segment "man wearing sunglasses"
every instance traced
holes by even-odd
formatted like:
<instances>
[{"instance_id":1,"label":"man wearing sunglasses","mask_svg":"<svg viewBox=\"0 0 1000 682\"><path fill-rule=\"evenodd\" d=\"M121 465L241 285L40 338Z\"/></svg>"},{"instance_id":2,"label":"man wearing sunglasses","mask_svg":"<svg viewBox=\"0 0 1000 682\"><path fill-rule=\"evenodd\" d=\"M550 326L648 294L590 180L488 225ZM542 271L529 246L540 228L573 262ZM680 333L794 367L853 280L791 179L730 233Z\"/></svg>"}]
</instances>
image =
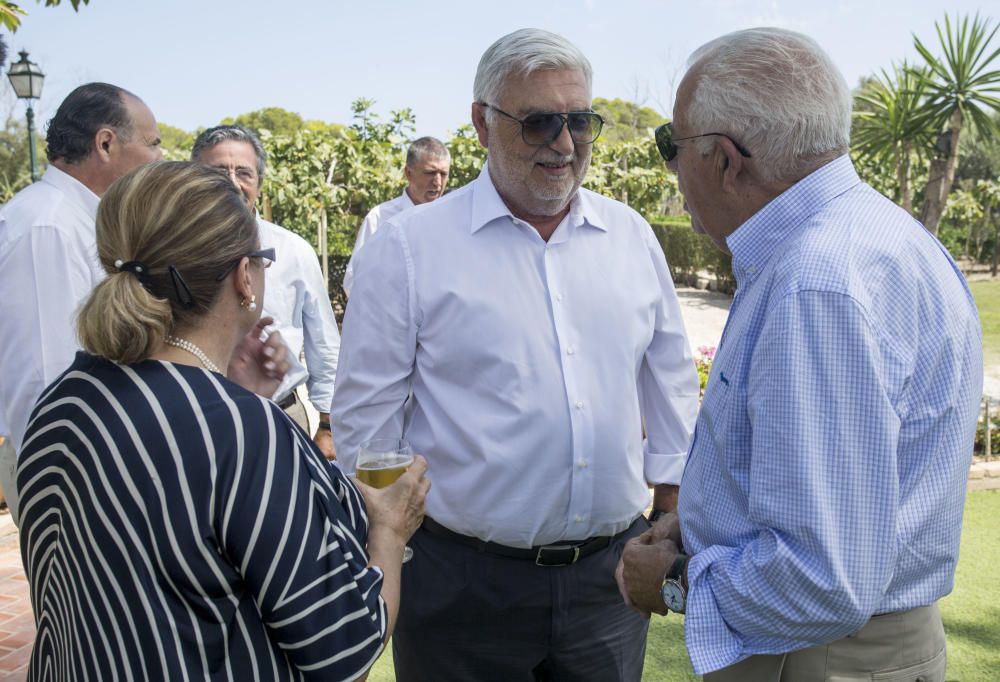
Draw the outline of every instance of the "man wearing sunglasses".
<instances>
[{"instance_id":1,"label":"man wearing sunglasses","mask_svg":"<svg viewBox=\"0 0 1000 682\"><path fill-rule=\"evenodd\" d=\"M975 305L963 277L942 245L905 211L860 181L848 155L852 96L840 72L813 39L784 29L758 28L726 35L696 50L677 93L673 122L657 130L656 145L678 178L693 225L731 255L738 288L707 385L680 494L678 515L669 515L624 550L619 577L625 600L644 613L685 612L686 643L695 671L709 681L876 679L941 681L945 674L945 638L936 602L953 588L967 478L982 387L982 343Z\"/></svg>"},{"instance_id":2,"label":"man wearing sunglasses","mask_svg":"<svg viewBox=\"0 0 1000 682\"><path fill-rule=\"evenodd\" d=\"M672 510L697 405L698 383L665 258L647 222L625 205L581 189L603 121L591 108L591 69L586 57L563 37L527 28L501 38L482 56L473 88L472 120L489 157L478 179L432 203L402 213L374 236L356 266L354 289L344 324L344 344L332 413L341 462L350 471L360 443L374 436L402 437L427 458L434 483L427 500L427 518L410 542L415 554L403 571L403 601L393 639L398 680L640 680L648 621L621 604L613 574L623 543L648 527L641 515L650 498L648 483L656 484L655 509Z\"/></svg>"},{"instance_id":3,"label":"man wearing sunglasses","mask_svg":"<svg viewBox=\"0 0 1000 682\"><path fill-rule=\"evenodd\" d=\"M266 292L264 314L271 317L295 360L274 396L277 403L308 433L309 427L305 408L295 389L304 382L307 386L310 401L319 414L319 424L313 440L328 459L336 459L328 412L332 398L340 345L340 335L315 251L301 236L258 216L261 245L279 254L274 266L266 270ZM266 153L258 137L243 126L230 124L209 128L200 134L192 147L192 159L224 170L243 194L249 207L254 211L266 170ZM301 353L305 356L306 367L296 361Z\"/></svg>"}]
</instances>

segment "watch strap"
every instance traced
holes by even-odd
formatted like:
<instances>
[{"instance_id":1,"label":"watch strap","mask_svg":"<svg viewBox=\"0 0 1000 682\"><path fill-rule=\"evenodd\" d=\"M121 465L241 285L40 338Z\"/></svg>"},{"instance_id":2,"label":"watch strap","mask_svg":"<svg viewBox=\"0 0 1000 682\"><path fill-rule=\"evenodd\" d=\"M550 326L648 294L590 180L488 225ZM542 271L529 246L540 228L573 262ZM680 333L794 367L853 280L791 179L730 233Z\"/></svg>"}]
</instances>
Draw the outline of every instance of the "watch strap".
<instances>
[{"instance_id":1,"label":"watch strap","mask_svg":"<svg viewBox=\"0 0 1000 682\"><path fill-rule=\"evenodd\" d=\"M684 570L688 561L689 557L680 553L674 561L670 568L665 575L665 579L673 579L681 582Z\"/></svg>"}]
</instances>

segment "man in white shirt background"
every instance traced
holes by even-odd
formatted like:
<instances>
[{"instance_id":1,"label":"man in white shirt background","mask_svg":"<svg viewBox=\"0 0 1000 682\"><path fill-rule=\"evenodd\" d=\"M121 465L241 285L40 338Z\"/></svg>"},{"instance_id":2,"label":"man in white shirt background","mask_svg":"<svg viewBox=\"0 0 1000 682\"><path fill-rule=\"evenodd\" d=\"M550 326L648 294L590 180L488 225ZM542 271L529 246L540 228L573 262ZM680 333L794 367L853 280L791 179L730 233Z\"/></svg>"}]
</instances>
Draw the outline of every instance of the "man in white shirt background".
<instances>
[{"instance_id":1,"label":"man in white shirt background","mask_svg":"<svg viewBox=\"0 0 1000 682\"><path fill-rule=\"evenodd\" d=\"M489 159L478 179L432 203L399 214L380 229L357 262L353 294L344 322L342 351L332 415L341 465L352 471L361 442L374 437L402 437L427 458L432 483L424 526L410 540L415 555L403 570L403 599L393 639L398 680L541 679L640 680L648 622L622 604L613 575L623 544L649 526L640 515L649 502L649 484L655 484L654 509L672 511L697 409L698 381L665 257L647 222L627 206L580 188L603 122L591 109L591 67L585 56L562 36L527 28L499 39L483 56L476 74L472 119Z\"/></svg>"},{"instance_id":2,"label":"man in white shirt background","mask_svg":"<svg viewBox=\"0 0 1000 682\"><path fill-rule=\"evenodd\" d=\"M74 89L61 104L47 127L48 167L41 179L15 195L0 211L0 319L5 321L0 327L0 423L9 437L0 467L0 482L16 522L16 494L13 475L16 459L32 408L43 389L70 365L79 347L74 328L76 308L104 276L96 254L95 221L99 198L115 180L136 167L163 158L155 116L137 96L117 86L91 82Z\"/></svg>"},{"instance_id":3,"label":"man in white shirt background","mask_svg":"<svg viewBox=\"0 0 1000 682\"><path fill-rule=\"evenodd\" d=\"M355 258L369 238L378 230L379 226L403 211L414 206L433 201L443 195L447 185L450 169L450 154L446 146L438 139L428 136L417 139L408 147L404 172L408 184L400 196L378 205L367 214L359 230L351 257L346 268L343 286L345 293L350 296L352 287Z\"/></svg>"},{"instance_id":4,"label":"man in white shirt background","mask_svg":"<svg viewBox=\"0 0 1000 682\"><path fill-rule=\"evenodd\" d=\"M303 382L307 385L310 401L319 413L319 424L314 440L326 456L332 460L336 456L330 430L329 409L332 399L340 345L340 337L326 287L315 251L303 238L288 230L257 216L262 248L276 248L276 261L266 272L266 294L264 300L264 314L274 318L274 324L295 357L304 352L306 367L298 366L289 371L274 397L280 406L305 429L309 430L305 411L294 389ZM193 145L192 159L225 170L243 194L252 210L255 206L266 171L266 152L254 132L238 125L222 125L202 131Z\"/></svg>"}]
</instances>

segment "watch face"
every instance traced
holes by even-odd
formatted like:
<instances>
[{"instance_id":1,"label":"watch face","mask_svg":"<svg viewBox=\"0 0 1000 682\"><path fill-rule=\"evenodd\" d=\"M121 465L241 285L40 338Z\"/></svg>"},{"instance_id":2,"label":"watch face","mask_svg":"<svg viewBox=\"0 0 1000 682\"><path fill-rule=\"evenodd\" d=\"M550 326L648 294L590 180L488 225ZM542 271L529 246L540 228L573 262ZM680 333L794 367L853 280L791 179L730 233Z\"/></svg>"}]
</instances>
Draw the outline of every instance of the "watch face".
<instances>
[{"instance_id":1,"label":"watch face","mask_svg":"<svg viewBox=\"0 0 1000 682\"><path fill-rule=\"evenodd\" d=\"M675 580L668 580L662 585L661 594L663 599L668 609L675 612L683 612L685 605L685 594L683 589Z\"/></svg>"}]
</instances>

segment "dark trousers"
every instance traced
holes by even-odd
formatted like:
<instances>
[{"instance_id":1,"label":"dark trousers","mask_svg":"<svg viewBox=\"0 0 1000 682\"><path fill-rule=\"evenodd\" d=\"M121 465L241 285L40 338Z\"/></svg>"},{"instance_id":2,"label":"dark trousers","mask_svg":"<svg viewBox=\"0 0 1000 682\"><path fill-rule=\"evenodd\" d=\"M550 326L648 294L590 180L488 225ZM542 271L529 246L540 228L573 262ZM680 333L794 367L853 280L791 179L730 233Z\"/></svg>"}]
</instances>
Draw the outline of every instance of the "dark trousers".
<instances>
[{"instance_id":1,"label":"dark trousers","mask_svg":"<svg viewBox=\"0 0 1000 682\"><path fill-rule=\"evenodd\" d=\"M531 561L491 555L420 529L409 542L415 557L403 566L401 606L392 644L396 677L399 682L440 682L565 680L575 682L639 682L642 673L648 622L623 604L613 574L627 539L638 535L649 526L641 518L631 529L605 549L566 567L539 567Z\"/></svg>"}]
</instances>

